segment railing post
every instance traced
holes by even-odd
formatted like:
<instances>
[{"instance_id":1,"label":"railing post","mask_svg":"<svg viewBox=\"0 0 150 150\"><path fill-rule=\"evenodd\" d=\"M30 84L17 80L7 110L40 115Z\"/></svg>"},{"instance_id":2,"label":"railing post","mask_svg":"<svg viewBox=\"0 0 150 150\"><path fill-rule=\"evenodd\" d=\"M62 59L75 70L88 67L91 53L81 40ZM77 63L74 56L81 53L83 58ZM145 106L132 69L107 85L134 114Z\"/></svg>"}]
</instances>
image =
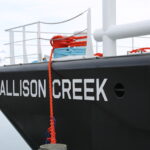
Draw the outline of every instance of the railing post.
<instances>
[{"instance_id":1,"label":"railing post","mask_svg":"<svg viewBox=\"0 0 150 150\"><path fill-rule=\"evenodd\" d=\"M87 42L86 55L88 57L92 57L93 55L93 50L92 41L91 34L92 36L91 29L91 10L89 7L87 15Z\"/></svg>"},{"instance_id":2,"label":"railing post","mask_svg":"<svg viewBox=\"0 0 150 150\"><path fill-rule=\"evenodd\" d=\"M13 64L15 64L15 60L14 51L14 34L13 30L9 30L9 37L10 43L9 41L10 45L10 62L11 66Z\"/></svg>"},{"instance_id":3,"label":"railing post","mask_svg":"<svg viewBox=\"0 0 150 150\"><path fill-rule=\"evenodd\" d=\"M38 22L37 27L37 49L38 61L40 62L42 58L41 45L41 31L40 22Z\"/></svg>"},{"instance_id":4,"label":"railing post","mask_svg":"<svg viewBox=\"0 0 150 150\"><path fill-rule=\"evenodd\" d=\"M26 29L24 25L23 28L23 63L28 63L27 53L26 48Z\"/></svg>"}]
</instances>

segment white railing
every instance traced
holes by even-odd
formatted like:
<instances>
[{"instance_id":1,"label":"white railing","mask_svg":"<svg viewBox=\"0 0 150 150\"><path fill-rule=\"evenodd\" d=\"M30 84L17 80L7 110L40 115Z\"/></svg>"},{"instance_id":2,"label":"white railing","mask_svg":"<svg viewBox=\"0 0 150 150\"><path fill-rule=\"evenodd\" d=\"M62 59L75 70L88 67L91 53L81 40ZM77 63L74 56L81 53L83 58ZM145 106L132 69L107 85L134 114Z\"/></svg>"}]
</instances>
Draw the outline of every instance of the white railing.
<instances>
[{"instance_id":1,"label":"white railing","mask_svg":"<svg viewBox=\"0 0 150 150\"><path fill-rule=\"evenodd\" d=\"M45 45L42 44L42 41L49 41L52 36L52 35L56 35L61 34L69 36L73 35L73 33L69 33L51 32L42 32L41 30L41 26L44 25L52 25L64 23L72 20L77 18L82 15L82 14L87 13L87 30L86 28L87 36L87 40L86 55L87 57L91 57L93 54L92 46L91 31L91 10L89 9L81 13L74 17L64 21L52 23L44 22L36 22L19 26L5 30L5 31L9 33L9 43L4 44L7 45L8 45L10 50L10 57L7 57L7 59L10 59L10 64L15 64L16 62L16 57L23 57L23 62L21 63L27 63L29 62L28 57L29 56L33 54L28 54L28 50L27 46L32 45L32 46L34 45L36 48L37 61L40 62L42 61L42 55L43 57L42 50L42 46L49 46L50 48L50 44L49 43ZM19 46L19 44L22 48L22 55L15 55L15 48L16 45ZM18 40L15 39L15 34L17 33L21 33L22 38ZM37 35L33 37L35 38L27 38L27 34L32 34ZM49 35L49 38L42 37L43 34ZM34 30L30 31L29 29L28 31L28 27L33 28L34 25ZM34 41L34 44L26 44L30 41ZM35 27L36 25L36 29L35 31ZM36 40L36 45L35 43Z\"/></svg>"}]
</instances>

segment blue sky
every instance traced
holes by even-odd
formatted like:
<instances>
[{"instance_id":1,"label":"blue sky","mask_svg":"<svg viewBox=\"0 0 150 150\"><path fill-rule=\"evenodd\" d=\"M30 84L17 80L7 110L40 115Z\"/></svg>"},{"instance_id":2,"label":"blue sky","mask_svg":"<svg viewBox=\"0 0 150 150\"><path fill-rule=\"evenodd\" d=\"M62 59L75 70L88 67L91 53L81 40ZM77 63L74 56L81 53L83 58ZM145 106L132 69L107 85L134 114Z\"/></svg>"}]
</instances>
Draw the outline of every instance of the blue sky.
<instances>
[{"instance_id":1,"label":"blue sky","mask_svg":"<svg viewBox=\"0 0 150 150\"><path fill-rule=\"evenodd\" d=\"M83 11L89 7L93 8L92 9L92 21L93 31L97 28L101 28L102 26L101 0L0 0L0 21L1 19L0 28L0 58L3 58L5 54L8 54L8 49L6 46L2 45L8 41L8 34L4 32L5 29L24 24L32 22L41 21L52 22L59 21L63 20L67 18L67 19ZM121 24L134 22L144 20L150 19L150 0L117 0L117 24ZM29 148L26 144L16 132L10 125L4 116L0 113L0 139L1 149L6 150L11 150L9 149L18 150L29 150ZM118 42L123 46L132 41L122 41ZM140 44L141 40L137 40L137 46L143 46L144 41ZM75 28L75 24L71 25L73 26L66 27L66 30L73 27ZM76 23L79 24L83 24L82 19ZM148 40L147 45L150 45Z\"/></svg>"}]
</instances>

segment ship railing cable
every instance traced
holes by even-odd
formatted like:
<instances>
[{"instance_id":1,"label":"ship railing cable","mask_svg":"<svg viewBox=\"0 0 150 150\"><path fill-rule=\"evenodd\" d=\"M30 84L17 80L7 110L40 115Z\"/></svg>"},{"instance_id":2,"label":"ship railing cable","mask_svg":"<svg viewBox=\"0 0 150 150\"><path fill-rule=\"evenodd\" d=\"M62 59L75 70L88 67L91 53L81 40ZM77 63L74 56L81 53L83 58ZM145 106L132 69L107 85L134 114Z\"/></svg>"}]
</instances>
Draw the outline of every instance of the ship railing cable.
<instances>
[{"instance_id":1,"label":"ship railing cable","mask_svg":"<svg viewBox=\"0 0 150 150\"><path fill-rule=\"evenodd\" d=\"M45 25L53 25L62 24L73 20L81 16L86 13L87 13L87 17L88 15L89 9L86 10L73 17L62 21L54 22L47 22L41 21L35 22L20 26L12 28L6 30L4 30L9 32L9 34L10 39L9 43L3 44L7 46L8 45L10 49L10 64L15 64L15 58L14 56L15 52L14 52L16 48L17 50L19 49L14 46L21 46L21 45L17 45L20 43L22 44L22 48L23 53L27 53L27 45L29 49L31 45L31 44L35 42L34 40L37 40L37 46L34 44L36 47L38 55L37 56L37 61L39 61L39 62L43 60L42 55L42 43L44 43L44 41L48 41L50 40L45 37L49 35L47 34L53 34L55 35L60 34L68 36L74 36L74 34L72 33L48 32L41 32L42 24ZM28 63L28 57L25 55L22 56L26 56L22 58L23 63ZM14 40L17 38L13 36L17 34L18 36L19 34L18 38L22 33L22 39ZM37 31L32 31L33 25L37 25ZM33 38L31 38L32 36L29 37L28 35L26 37L26 34L30 34L30 33L34 33ZM28 32L27 27L31 27L29 31ZM90 35L91 37L91 34L87 34ZM80 30L82 30L81 28ZM45 34L47 35L44 35Z\"/></svg>"},{"instance_id":2,"label":"ship railing cable","mask_svg":"<svg viewBox=\"0 0 150 150\"><path fill-rule=\"evenodd\" d=\"M87 12L89 11L87 10L86 10L81 13L73 17L66 20L65 20L58 22L48 22L50 23L46 22L39 22L42 24L52 24L50 25L55 24L53 25L65 23L75 19Z\"/></svg>"},{"instance_id":3,"label":"ship railing cable","mask_svg":"<svg viewBox=\"0 0 150 150\"><path fill-rule=\"evenodd\" d=\"M71 35L67 37L71 37L85 32L87 29L85 29L83 30L78 32L73 34L74 33L67 33L53 32L52 33L50 32L49 34L66 34L66 35L70 34ZM30 38L32 39L21 40L13 42L14 44L19 43L21 43L27 41L33 41L38 39L48 41L51 39L45 38ZM3 45L8 45L11 43L6 43ZM41 46L42 46L42 45L41 44Z\"/></svg>"},{"instance_id":4,"label":"ship railing cable","mask_svg":"<svg viewBox=\"0 0 150 150\"><path fill-rule=\"evenodd\" d=\"M22 26L18 26L13 28L6 29L5 31L8 31L20 28L27 26L35 25L36 24L40 24L38 23L43 24L51 24L51 25L55 24L53 25L65 23L75 19L87 12L88 12L88 9L84 11L73 17L66 20L55 22L46 22L40 21L27 24Z\"/></svg>"},{"instance_id":5,"label":"ship railing cable","mask_svg":"<svg viewBox=\"0 0 150 150\"><path fill-rule=\"evenodd\" d=\"M79 35L83 33L84 34L88 34L84 32L88 30L86 29L83 30L78 32L77 32L69 36L62 38L54 39L52 40L60 40L64 39L63 40L73 37L77 35ZM49 42L49 39L43 38L39 38L42 40L48 40Z\"/></svg>"}]
</instances>

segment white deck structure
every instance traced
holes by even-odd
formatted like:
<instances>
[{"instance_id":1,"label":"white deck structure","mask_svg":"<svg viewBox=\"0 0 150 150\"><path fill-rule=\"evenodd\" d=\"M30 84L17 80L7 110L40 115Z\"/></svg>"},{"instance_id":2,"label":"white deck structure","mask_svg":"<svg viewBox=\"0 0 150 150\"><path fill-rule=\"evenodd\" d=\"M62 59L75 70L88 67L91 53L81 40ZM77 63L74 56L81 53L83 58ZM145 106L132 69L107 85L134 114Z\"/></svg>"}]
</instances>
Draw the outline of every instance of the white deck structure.
<instances>
[{"instance_id":1,"label":"white deck structure","mask_svg":"<svg viewBox=\"0 0 150 150\"><path fill-rule=\"evenodd\" d=\"M136 22L136 23L120 25L116 25L116 0L103 0L103 29L97 29L94 34L94 37L96 41L103 42L103 52L105 57L110 56L116 56L116 40L119 39L134 37L139 36L149 35L150 33L150 20L146 21Z\"/></svg>"}]
</instances>

